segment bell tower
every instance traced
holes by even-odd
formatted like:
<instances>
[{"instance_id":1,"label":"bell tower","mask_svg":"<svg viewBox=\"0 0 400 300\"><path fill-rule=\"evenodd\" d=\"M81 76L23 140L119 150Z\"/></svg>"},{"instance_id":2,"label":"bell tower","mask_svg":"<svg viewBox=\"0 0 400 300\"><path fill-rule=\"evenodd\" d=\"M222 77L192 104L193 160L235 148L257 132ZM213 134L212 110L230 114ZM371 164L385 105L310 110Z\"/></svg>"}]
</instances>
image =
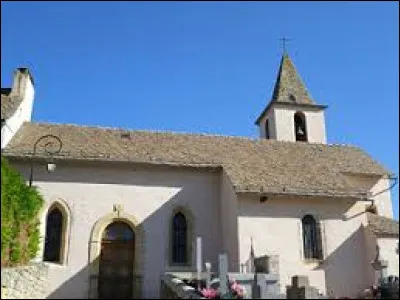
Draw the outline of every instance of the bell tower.
<instances>
[{"instance_id":1,"label":"bell tower","mask_svg":"<svg viewBox=\"0 0 400 300\"><path fill-rule=\"evenodd\" d=\"M259 128L260 138L281 140L282 141L318 143L326 144L326 135L324 111L328 106L317 104L311 97L297 72L295 67L287 53L284 53L282 57L274 89L272 99L257 119L255 123Z\"/></svg>"}]
</instances>

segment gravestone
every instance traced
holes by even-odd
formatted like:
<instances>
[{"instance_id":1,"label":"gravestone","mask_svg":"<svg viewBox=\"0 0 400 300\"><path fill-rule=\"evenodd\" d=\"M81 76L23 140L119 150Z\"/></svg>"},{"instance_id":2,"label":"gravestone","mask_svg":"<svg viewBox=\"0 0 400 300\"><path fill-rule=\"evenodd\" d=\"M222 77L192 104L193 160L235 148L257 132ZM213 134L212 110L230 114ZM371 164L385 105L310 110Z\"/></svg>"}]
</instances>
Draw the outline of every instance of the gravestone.
<instances>
[{"instance_id":1,"label":"gravestone","mask_svg":"<svg viewBox=\"0 0 400 300\"><path fill-rule=\"evenodd\" d=\"M201 237L197 237L196 240L196 263L197 279L200 286L201 275L202 269L202 241Z\"/></svg>"},{"instance_id":2,"label":"gravestone","mask_svg":"<svg viewBox=\"0 0 400 300\"><path fill-rule=\"evenodd\" d=\"M268 261L268 269L270 274L279 274L279 255L270 255Z\"/></svg>"},{"instance_id":3,"label":"gravestone","mask_svg":"<svg viewBox=\"0 0 400 300\"><path fill-rule=\"evenodd\" d=\"M279 256L277 255L266 255L255 258L254 262L255 268L255 272L259 273L270 274L279 274Z\"/></svg>"},{"instance_id":4,"label":"gravestone","mask_svg":"<svg viewBox=\"0 0 400 300\"><path fill-rule=\"evenodd\" d=\"M292 279L292 284L291 286L287 286L287 299L319 299L320 297L318 291L315 287L309 286L308 276L293 276Z\"/></svg>"},{"instance_id":5,"label":"gravestone","mask_svg":"<svg viewBox=\"0 0 400 300\"><path fill-rule=\"evenodd\" d=\"M220 289L220 294L223 295L227 294L229 290L228 287L228 261L227 254L225 253L219 255L219 269Z\"/></svg>"},{"instance_id":6,"label":"gravestone","mask_svg":"<svg viewBox=\"0 0 400 300\"><path fill-rule=\"evenodd\" d=\"M379 289L381 297L381 299L399 299L399 277L395 276L387 276L389 277L382 278L380 284Z\"/></svg>"},{"instance_id":7,"label":"gravestone","mask_svg":"<svg viewBox=\"0 0 400 300\"><path fill-rule=\"evenodd\" d=\"M251 298L254 299L258 299L262 298L261 295L261 288L259 284L257 273L254 273L254 277L251 289L252 293Z\"/></svg>"},{"instance_id":8,"label":"gravestone","mask_svg":"<svg viewBox=\"0 0 400 300\"><path fill-rule=\"evenodd\" d=\"M211 263L207 262L205 263L206 273L206 288L209 289L211 285Z\"/></svg>"},{"instance_id":9,"label":"gravestone","mask_svg":"<svg viewBox=\"0 0 400 300\"><path fill-rule=\"evenodd\" d=\"M265 255L263 256L261 256L254 259L254 264L256 274L257 273L269 273L269 256Z\"/></svg>"},{"instance_id":10,"label":"gravestone","mask_svg":"<svg viewBox=\"0 0 400 300\"><path fill-rule=\"evenodd\" d=\"M372 262L372 266L375 271L375 272L379 273L377 275L377 279L378 283L384 278L388 277L387 276L388 261L384 260L375 260Z\"/></svg>"}]
</instances>

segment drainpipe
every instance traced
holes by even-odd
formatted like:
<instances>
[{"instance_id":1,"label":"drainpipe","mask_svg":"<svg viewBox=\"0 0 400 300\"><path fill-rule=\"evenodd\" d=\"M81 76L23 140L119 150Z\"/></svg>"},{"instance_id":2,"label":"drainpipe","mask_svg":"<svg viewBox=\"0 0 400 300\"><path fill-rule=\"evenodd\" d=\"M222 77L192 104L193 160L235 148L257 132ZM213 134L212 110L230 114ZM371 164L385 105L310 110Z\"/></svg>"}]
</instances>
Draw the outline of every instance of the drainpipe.
<instances>
[{"instance_id":1,"label":"drainpipe","mask_svg":"<svg viewBox=\"0 0 400 300\"><path fill-rule=\"evenodd\" d=\"M393 180L393 183L387 188L381 191L377 192L374 194L370 195L370 197L374 197L387 191L391 190L397 183L398 179L397 177L393 175L389 175L389 180Z\"/></svg>"}]
</instances>

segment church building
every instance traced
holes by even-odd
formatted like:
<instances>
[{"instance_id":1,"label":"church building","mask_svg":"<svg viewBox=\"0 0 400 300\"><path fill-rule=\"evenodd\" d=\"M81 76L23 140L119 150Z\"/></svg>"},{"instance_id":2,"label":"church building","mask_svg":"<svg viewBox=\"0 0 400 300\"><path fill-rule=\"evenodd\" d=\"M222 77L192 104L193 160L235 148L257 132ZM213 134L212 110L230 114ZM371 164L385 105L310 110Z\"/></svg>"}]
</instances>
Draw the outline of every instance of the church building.
<instances>
[{"instance_id":1,"label":"church building","mask_svg":"<svg viewBox=\"0 0 400 300\"><path fill-rule=\"evenodd\" d=\"M196 264L196 237L202 237L203 262L210 261L213 271L217 271L218 253L227 252L230 272L245 272L252 248L256 257L265 255L278 257L280 285L283 294L293 275L307 275L311 284L326 295L355 297L378 280L373 261L385 261L387 275L399 275L398 247L399 225L393 218L390 190L395 180L394 175L359 147L327 144L325 117L326 105L319 104L311 97L287 53L282 56L272 97L255 122L259 130L259 138L133 130L65 124L35 122L31 120L35 92L32 74L25 68L16 69L12 88L1 88L1 152L45 198L45 204L40 216L41 247L36 260L48 263L51 281L48 287L48 298L158 298L160 293L160 278L165 272L176 271L194 272Z\"/></svg>"}]
</instances>

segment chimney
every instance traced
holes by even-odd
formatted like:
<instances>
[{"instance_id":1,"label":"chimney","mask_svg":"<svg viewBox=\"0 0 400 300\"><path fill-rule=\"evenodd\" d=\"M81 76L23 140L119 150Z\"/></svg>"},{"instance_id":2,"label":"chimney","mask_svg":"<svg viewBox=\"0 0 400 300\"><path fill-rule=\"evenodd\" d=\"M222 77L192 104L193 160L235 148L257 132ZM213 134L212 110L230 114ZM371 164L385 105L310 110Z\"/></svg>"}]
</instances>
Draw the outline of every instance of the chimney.
<instances>
[{"instance_id":1,"label":"chimney","mask_svg":"<svg viewBox=\"0 0 400 300\"><path fill-rule=\"evenodd\" d=\"M27 95L27 93L33 93L34 87L34 85L33 78L28 68L17 68L14 72L13 84L11 92L12 95L22 97L20 98L25 98Z\"/></svg>"}]
</instances>

